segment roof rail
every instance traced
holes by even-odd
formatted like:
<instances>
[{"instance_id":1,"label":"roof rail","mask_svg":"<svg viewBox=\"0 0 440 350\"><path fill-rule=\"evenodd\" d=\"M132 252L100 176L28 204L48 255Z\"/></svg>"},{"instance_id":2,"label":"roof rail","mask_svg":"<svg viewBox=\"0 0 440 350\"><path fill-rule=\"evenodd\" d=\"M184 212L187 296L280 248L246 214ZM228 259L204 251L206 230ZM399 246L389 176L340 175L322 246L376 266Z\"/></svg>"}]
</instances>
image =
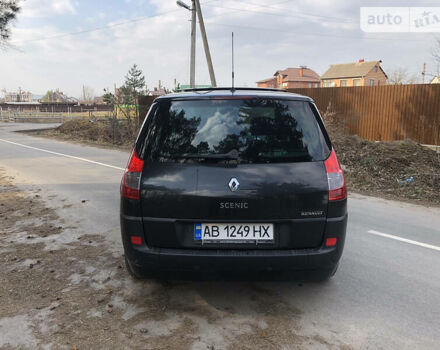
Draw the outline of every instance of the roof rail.
<instances>
[{"instance_id":1,"label":"roof rail","mask_svg":"<svg viewBox=\"0 0 440 350\"><path fill-rule=\"evenodd\" d=\"M243 87L233 87L235 88L229 87L214 87L216 88L210 87L212 88L195 88L183 89L179 91L184 92L190 91L188 92L207 91L213 91L222 90L224 91L229 90L231 91L240 90L265 91L287 92L289 92L283 89L269 88L263 88L247 87L249 88Z\"/></svg>"}]
</instances>

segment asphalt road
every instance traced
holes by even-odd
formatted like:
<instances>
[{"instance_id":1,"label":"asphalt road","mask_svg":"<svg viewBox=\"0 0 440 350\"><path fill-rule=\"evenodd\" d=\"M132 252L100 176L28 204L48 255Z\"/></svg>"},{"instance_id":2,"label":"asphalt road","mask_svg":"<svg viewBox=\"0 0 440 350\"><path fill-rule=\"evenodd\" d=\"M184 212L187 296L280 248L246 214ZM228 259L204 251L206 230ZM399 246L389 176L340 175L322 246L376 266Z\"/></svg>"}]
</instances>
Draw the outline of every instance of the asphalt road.
<instances>
[{"instance_id":1,"label":"asphalt road","mask_svg":"<svg viewBox=\"0 0 440 350\"><path fill-rule=\"evenodd\" d=\"M327 283L312 283L300 285L292 282L278 283L260 283L267 289L286 300L302 312L300 328L304 334L316 333L327 339L338 339L354 348L377 349L440 349L440 209L420 206L351 194L349 200L349 219L346 244L340 268L335 277ZM16 177L15 183L22 187L37 186L42 189L42 197L56 206L58 202L66 199L74 203L86 200L86 205L60 211L60 215L75 221L84 231L106 235L115 251L122 251L119 233L119 182L129 154L125 152L92 147L27 136L13 131L19 129L42 127L28 124L0 124L0 166ZM211 296L205 290L204 297L209 300Z\"/></svg>"}]
</instances>

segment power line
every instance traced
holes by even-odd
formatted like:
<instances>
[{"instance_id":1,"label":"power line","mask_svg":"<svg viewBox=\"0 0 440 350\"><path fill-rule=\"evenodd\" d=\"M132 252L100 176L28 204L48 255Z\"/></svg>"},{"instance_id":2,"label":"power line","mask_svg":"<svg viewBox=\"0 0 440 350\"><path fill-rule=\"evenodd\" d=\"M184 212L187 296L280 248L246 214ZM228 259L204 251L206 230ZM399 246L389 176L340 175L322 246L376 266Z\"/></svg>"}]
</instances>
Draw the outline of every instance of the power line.
<instances>
[{"instance_id":1,"label":"power line","mask_svg":"<svg viewBox=\"0 0 440 350\"><path fill-rule=\"evenodd\" d=\"M287 31L287 30L274 29L270 27L248 26L232 24L226 24L215 22L210 22L209 25L215 25L229 27L233 27L247 29L263 31L268 32L266 31L284 33L294 36L302 35L317 36L321 37L322 36L335 38L356 39L358 40L361 39L357 36L351 36L330 34L324 33L304 32L300 32L291 30ZM410 41L414 42L418 42L423 41L419 39L415 40L408 39L388 38L382 38L362 37L362 39L373 40L387 41L391 41L396 42L394 41L402 40L406 42Z\"/></svg>"},{"instance_id":2,"label":"power line","mask_svg":"<svg viewBox=\"0 0 440 350\"><path fill-rule=\"evenodd\" d=\"M11 41L11 44L21 44L34 42L64 37L69 36L79 35L96 31L105 30L111 28L128 24L133 23L139 22L156 17L159 17L171 13L179 11L181 9L176 9L172 10L166 11L152 15L136 18L131 20L123 21L99 27L78 31L64 33L33 39L17 41ZM203 4L206 4L217 0L210 0Z\"/></svg>"},{"instance_id":3,"label":"power line","mask_svg":"<svg viewBox=\"0 0 440 350\"><path fill-rule=\"evenodd\" d=\"M223 13L216 15L207 17L205 18L209 18L224 17L226 15L233 14L239 12L241 12L242 9L235 9L235 10L227 12L228 13ZM281 4L292 1L293 0L283 0L285 1L278 2L273 5L276 5ZM262 5L253 4L249 3L249 4L254 6L261 7ZM218 8L222 8L224 7L220 7Z\"/></svg>"},{"instance_id":4,"label":"power line","mask_svg":"<svg viewBox=\"0 0 440 350\"><path fill-rule=\"evenodd\" d=\"M134 19L106 25L85 30L58 34L50 36L33 39L11 42L11 44L22 44L47 40L69 36L79 35L83 34L107 29L132 23L139 22L171 13L179 11L179 9L175 9L148 16L136 18ZM288 30L275 29L271 27L251 26L247 26L235 24L227 24L215 22L210 22L210 25L233 27L246 29L284 33L292 35L297 35L320 36L336 38L344 38L359 39L359 37L352 36L338 35L324 33L302 32ZM295 18L301 18L300 16L296 15L273 13L258 11L247 9L234 8L211 5L207 4L219 0L209 0L202 4L208 7L233 10L233 12L248 12ZM370 40L391 41L395 41L399 40L419 42L420 40L403 39L395 38L383 38L363 37L362 39ZM319 18L325 18L337 20L342 20L335 17L323 16L294 11L301 15L313 16ZM271 6L247 3L251 5L260 7L275 8ZM225 15L223 14L220 15L210 16L205 18L209 19ZM285 0L274 5L285 3L293 0ZM244 1L240 1L241 3L245 3Z\"/></svg>"},{"instance_id":5,"label":"power line","mask_svg":"<svg viewBox=\"0 0 440 350\"><path fill-rule=\"evenodd\" d=\"M359 39L359 37L343 35L339 35L323 33L304 32L300 32L296 31L295 32L278 29L274 29L270 27L253 26L249 26L230 24L226 24L215 22L210 22L211 25L234 27L255 30L260 30L284 33L287 33L293 35L301 34L301 35L334 37L340 38ZM301 17L294 15L264 12L245 9L226 7L214 5L206 5L204 6L215 8L229 9L236 13L237 11L244 12L249 12L273 15L275 16L292 17ZM351 21L335 17L324 16L301 12L294 11L296 13L303 14L303 15L336 20L337 21L344 21L348 23L359 23L356 21ZM362 39L370 40L389 41L396 41L400 40L418 42L422 40L417 40L393 38L382 38L366 37L362 37ZM261 7L271 8L276 9L281 9L272 6L252 3L241 0L240 3L246 3L250 5ZM214 17L224 16L224 14L207 17L207 19L216 18ZM282 2L274 4L275 5L281 4L293 0L286 0ZM282 10L288 10L283 8Z\"/></svg>"},{"instance_id":6,"label":"power line","mask_svg":"<svg viewBox=\"0 0 440 350\"><path fill-rule=\"evenodd\" d=\"M295 15L289 14L268 12L258 11L250 9L238 8L220 6L212 5L206 5L204 6L215 8L227 9L244 12L248 12L267 15L287 17L294 18L302 18L301 16L315 17L325 19L331 19L334 21L348 23L358 23L358 21L354 21L340 18L310 14L302 12L295 11ZM287 11L290 9L282 8L276 8L271 6L265 5L260 5L248 3L249 4L255 6L266 8L277 9ZM244 1L240 3L245 3Z\"/></svg>"},{"instance_id":7,"label":"power line","mask_svg":"<svg viewBox=\"0 0 440 350\"><path fill-rule=\"evenodd\" d=\"M178 10L172 10L170 11L164 12L153 15L126 21L105 25L106 26L97 27L85 30L78 31L59 34L51 36L43 37L34 39L18 41L11 42L11 44L20 44L40 41L63 37L83 34L106 29L114 27L142 21L148 19L164 15Z\"/></svg>"},{"instance_id":8,"label":"power line","mask_svg":"<svg viewBox=\"0 0 440 350\"><path fill-rule=\"evenodd\" d=\"M331 16L319 15L295 10L295 13L301 15L312 17L327 19L328 19L340 22L354 23L358 23L357 21L353 20L349 20L346 18L335 17ZM274 9L288 11L292 9L276 7L272 5L277 5L279 4L267 5L257 4L251 3L241 0L235 0L241 3L253 5L264 8ZM289 0L282 2L289 2L294 0Z\"/></svg>"}]
</instances>

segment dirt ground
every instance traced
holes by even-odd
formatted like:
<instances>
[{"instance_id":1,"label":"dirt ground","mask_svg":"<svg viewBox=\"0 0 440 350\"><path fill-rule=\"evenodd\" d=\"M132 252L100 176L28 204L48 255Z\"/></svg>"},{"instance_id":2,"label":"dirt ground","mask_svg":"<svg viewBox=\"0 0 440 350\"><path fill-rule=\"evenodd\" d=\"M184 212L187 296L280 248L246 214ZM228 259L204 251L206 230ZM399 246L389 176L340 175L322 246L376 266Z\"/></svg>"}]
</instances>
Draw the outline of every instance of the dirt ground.
<instances>
[{"instance_id":1,"label":"dirt ground","mask_svg":"<svg viewBox=\"0 0 440 350\"><path fill-rule=\"evenodd\" d=\"M320 334L304 335L301 330L302 311L286 301L280 296L256 283L236 282L223 283L209 282L171 282L151 280L135 281L130 278L125 270L122 253L109 249L103 235L80 234L75 226L70 226L41 198L39 189L22 190L13 185L13 179L0 170L0 349L235 349L301 349L305 348L350 349L346 345L335 340L331 343Z\"/></svg>"},{"instance_id":2,"label":"dirt ground","mask_svg":"<svg viewBox=\"0 0 440 350\"><path fill-rule=\"evenodd\" d=\"M409 140L386 142L379 142L366 140L356 135L348 135L344 130L343 125L336 123L330 118L326 120L326 125L339 160L343 167L344 173L349 191L391 199L402 200L425 205L440 206L440 153Z\"/></svg>"},{"instance_id":3,"label":"dirt ground","mask_svg":"<svg viewBox=\"0 0 440 350\"><path fill-rule=\"evenodd\" d=\"M53 129L45 129L26 131L25 133L35 136L42 136L62 140L81 143L95 146L128 150L132 149L139 129L133 121L130 125L123 120L114 119L100 120L89 121L91 120L83 118L66 121L58 127Z\"/></svg>"}]
</instances>

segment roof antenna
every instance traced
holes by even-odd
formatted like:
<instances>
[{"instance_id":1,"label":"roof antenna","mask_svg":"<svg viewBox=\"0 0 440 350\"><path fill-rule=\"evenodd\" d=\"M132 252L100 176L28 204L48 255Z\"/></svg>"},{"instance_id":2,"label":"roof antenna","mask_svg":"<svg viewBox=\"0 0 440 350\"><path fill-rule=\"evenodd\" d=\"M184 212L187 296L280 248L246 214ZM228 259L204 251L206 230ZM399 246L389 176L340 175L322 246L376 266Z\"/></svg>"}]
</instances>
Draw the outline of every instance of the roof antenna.
<instances>
[{"instance_id":1,"label":"roof antenna","mask_svg":"<svg viewBox=\"0 0 440 350\"><path fill-rule=\"evenodd\" d=\"M233 93L234 89L234 32L232 32L232 85L231 90Z\"/></svg>"}]
</instances>

